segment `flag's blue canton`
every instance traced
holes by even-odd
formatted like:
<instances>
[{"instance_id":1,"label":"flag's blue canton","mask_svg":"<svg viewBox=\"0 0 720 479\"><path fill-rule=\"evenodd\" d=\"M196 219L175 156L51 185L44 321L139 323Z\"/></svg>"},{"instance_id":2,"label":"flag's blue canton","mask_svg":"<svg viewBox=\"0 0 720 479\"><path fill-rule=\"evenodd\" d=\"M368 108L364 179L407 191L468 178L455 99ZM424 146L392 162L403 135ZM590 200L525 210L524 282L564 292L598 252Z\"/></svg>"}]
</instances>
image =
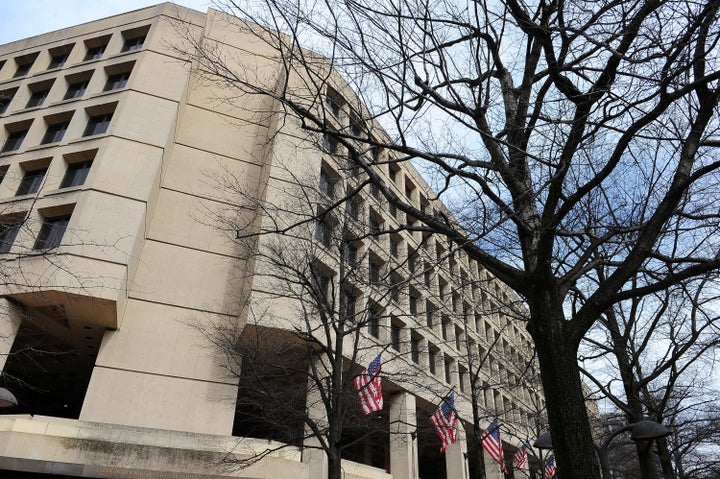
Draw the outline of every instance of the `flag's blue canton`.
<instances>
[{"instance_id":1,"label":"flag's blue canton","mask_svg":"<svg viewBox=\"0 0 720 479\"><path fill-rule=\"evenodd\" d=\"M454 392L453 392L446 401L444 401L441 407L442 412L443 416L447 419L449 419L451 414L453 413L454 407Z\"/></svg>"},{"instance_id":2,"label":"flag's blue canton","mask_svg":"<svg viewBox=\"0 0 720 479\"><path fill-rule=\"evenodd\" d=\"M376 375L381 365L381 355L379 354L369 365L367 370L367 374L371 376L372 376Z\"/></svg>"}]
</instances>

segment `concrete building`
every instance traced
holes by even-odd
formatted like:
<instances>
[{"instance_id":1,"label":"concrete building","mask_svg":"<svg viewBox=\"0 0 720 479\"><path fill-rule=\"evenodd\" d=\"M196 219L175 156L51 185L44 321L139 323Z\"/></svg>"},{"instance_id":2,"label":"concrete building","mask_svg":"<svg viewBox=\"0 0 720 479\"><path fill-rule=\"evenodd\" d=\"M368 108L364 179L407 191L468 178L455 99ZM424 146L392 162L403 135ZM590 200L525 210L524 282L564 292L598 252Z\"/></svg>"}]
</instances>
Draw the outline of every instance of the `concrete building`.
<instances>
[{"instance_id":1,"label":"concrete building","mask_svg":"<svg viewBox=\"0 0 720 479\"><path fill-rule=\"evenodd\" d=\"M208 339L193 323L249 322L238 296L260 302L272 287L260 280L247 281L257 264L246 261L223 229L197 217L236 207L208 179L213 171L229 175L264 202L278 201L299 170L315 177L320 193L357 183L333 144L302 140L302 156L297 142L301 126L247 116L273 107L263 97L244 99L242 105L219 101L224 91L198 77L182 52L192 50L188 37L219 44L241 64L272 70L244 33L227 28L225 15L211 9L205 14L166 3L0 46L0 252L2 256L0 347L3 386L14 392L20 404L0 416L0 475L4 477L185 478L214 477L321 478L322 458L297 446L281 449L243 471L223 465L223 458L266 450L267 438L239 438L235 401L238 385L208 348ZM411 441L388 441L379 459L349 458L344 465L346 477L369 478L467 477L465 430L444 457L437 454L437 444L411 433L437 409L439 391L455 388L460 418L469 418L469 358L481 358L482 410L488 422L496 416L504 423L506 458L532 433L543 410L542 393L523 370L532 347L521 322L508 315L514 296L471 259L436 238L391 227L396 232L358 240L355 246L369 269L392 266L392 280L408 288L383 305L384 315L361 335L367 344L386 345L387 376L407 367L433 387L415 387L388 379L388 415L405 423ZM423 179L409 164L387 162L379 169L389 185L422 208L444 211ZM356 213L371 229L414 222L386 205L369 186L357 194ZM340 83L327 92L327 104L338 123L354 122L351 95ZM361 288L352 295L357 304L369 304L369 293ZM489 477L501 477L495 466L487 460ZM366 366L368 355L360 355L357 365ZM312 233L323 243L323 228Z\"/></svg>"}]
</instances>

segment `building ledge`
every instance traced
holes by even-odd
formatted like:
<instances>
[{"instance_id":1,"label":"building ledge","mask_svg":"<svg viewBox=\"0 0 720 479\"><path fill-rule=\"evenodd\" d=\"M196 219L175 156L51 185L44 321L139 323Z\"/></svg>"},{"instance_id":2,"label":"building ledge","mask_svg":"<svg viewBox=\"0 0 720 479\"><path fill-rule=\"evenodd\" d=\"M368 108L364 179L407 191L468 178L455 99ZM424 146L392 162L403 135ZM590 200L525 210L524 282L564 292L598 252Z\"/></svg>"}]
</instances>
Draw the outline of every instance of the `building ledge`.
<instances>
[{"instance_id":1,"label":"building ledge","mask_svg":"<svg viewBox=\"0 0 720 479\"><path fill-rule=\"evenodd\" d=\"M126 426L40 416L18 415L0 416L0 468L42 473L65 474L86 477L124 478L133 477L151 478L170 477L182 479L237 477L307 479L307 467L301 461L301 451L297 448L287 447L269 454L261 463L242 470L237 466L237 460L275 447L281 444L250 438L239 438Z\"/></svg>"}]
</instances>

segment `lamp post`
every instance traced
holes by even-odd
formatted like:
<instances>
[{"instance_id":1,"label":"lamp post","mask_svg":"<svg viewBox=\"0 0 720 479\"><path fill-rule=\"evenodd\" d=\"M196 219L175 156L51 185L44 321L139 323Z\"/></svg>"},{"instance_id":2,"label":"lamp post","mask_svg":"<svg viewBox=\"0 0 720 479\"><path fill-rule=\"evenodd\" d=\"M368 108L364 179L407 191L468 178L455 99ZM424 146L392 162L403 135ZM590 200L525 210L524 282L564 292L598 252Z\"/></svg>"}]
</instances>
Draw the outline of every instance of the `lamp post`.
<instances>
[{"instance_id":1,"label":"lamp post","mask_svg":"<svg viewBox=\"0 0 720 479\"><path fill-rule=\"evenodd\" d=\"M0 387L0 407L6 407L17 406L18 404L17 400L13 394L8 390L4 388Z\"/></svg>"},{"instance_id":2,"label":"lamp post","mask_svg":"<svg viewBox=\"0 0 720 479\"><path fill-rule=\"evenodd\" d=\"M635 441L652 440L667 436L671 434L671 430L661 424L651 420L642 420L635 423L628 424L613 431L604 441L601 446L594 444L597 453L600 460L602 475L603 479L611 479L608 460L608 448L611 441L621 433L631 431L631 439ZM550 432L547 432L540 435L535 442L534 446L540 449L552 449L552 440Z\"/></svg>"}]
</instances>

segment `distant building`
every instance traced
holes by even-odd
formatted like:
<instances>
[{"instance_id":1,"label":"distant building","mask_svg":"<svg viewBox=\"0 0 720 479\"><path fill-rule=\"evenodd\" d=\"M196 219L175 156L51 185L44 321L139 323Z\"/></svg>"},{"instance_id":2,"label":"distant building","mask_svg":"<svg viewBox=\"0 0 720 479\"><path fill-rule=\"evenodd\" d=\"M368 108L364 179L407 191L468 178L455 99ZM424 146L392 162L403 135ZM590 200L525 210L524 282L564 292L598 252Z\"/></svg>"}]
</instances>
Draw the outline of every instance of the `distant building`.
<instances>
[{"instance_id":1,"label":"distant building","mask_svg":"<svg viewBox=\"0 0 720 479\"><path fill-rule=\"evenodd\" d=\"M196 219L197 210L217 211L221 200L203 175L208 168L221 168L260 190L281 179L271 159L280 155L297 161L291 148L266 142L272 127L278 135L298 126L277 126L243 117L253 105L234 106L217 102L213 88L197 78L174 47L187 48L182 32L222 41L223 48L235 54L241 46L246 61L265 62L243 35L225 29L224 14L211 9L205 14L167 3L0 45L0 253L3 282L0 292L0 368L4 365L2 385L14 393L21 404L0 417L0 477L185 478L251 477L313 479L313 459L299 447L282 450L244 472L225 468L219 463L226 454L266 448L266 439L246 439L238 449L235 404L237 381L226 376L206 347L206 338L188 324L187 318L234 318L241 314L236 293L253 287L240 281L234 271L246 267L220 231ZM521 322L501 314L515 299L510 291L465 254L419 232L402 231L358 242L359 250L376 265L397 264L398 281L411 279L419 267L440 263L386 306L381 326L366 332L369 341L391 345L392 354L409 354L411 367L436 382L439 389L455 388L460 416L469 417L468 366L461 344L469 346L472 358L482 357L483 414L504 422L506 460L533 431L544 409L535 369L525 370L533 346ZM463 443L444 459L433 445L413 437L413 442L389 442L380 456L347 460L347 478L395 478L426 477L466 477ZM421 176L411 166L389 163L380 170L389 183L420 208L444 211ZM402 390L395 385L386 408L410 426L426 422L438 399L421 388ZM302 164L316 175L320 190L325 182L340 186L353 181L330 145L303 158ZM369 190L360 193L357 206L370 226L412 223ZM344 86L326 92L338 124L353 121ZM355 299L364 302L366 293L358 291ZM268 100L256 98L258 111ZM490 477L501 475L489 464Z\"/></svg>"}]
</instances>

